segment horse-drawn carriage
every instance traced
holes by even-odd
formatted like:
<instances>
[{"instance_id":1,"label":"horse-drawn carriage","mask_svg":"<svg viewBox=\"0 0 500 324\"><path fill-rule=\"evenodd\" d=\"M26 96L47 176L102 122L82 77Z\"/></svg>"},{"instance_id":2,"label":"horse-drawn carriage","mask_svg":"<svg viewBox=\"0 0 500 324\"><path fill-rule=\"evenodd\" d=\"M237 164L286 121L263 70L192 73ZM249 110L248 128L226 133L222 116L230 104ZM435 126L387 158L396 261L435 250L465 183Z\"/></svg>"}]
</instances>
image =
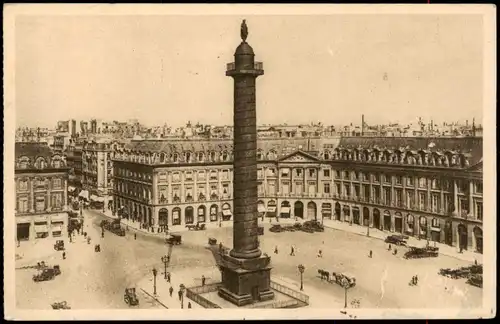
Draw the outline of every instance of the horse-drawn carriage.
<instances>
[{"instance_id":1,"label":"horse-drawn carriage","mask_svg":"<svg viewBox=\"0 0 500 324\"><path fill-rule=\"evenodd\" d=\"M206 224L204 223L198 223L194 225L193 224L189 224L185 226L188 230L192 231L191 230L197 231L202 230L206 230Z\"/></svg>"},{"instance_id":2,"label":"horse-drawn carriage","mask_svg":"<svg viewBox=\"0 0 500 324\"><path fill-rule=\"evenodd\" d=\"M335 283L346 288L351 288L355 286L356 284L356 278L352 275L348 273L332 272L331 274L327 271L318 268L318 272L322 280L325 280L330 283Z\"/></svg>"},{"instance_id":3,"label":"horse-drawn carriage","mask_svg":"<svg viewBox=\"0 0 500 324\"><path fill-rule=\"evenodd\" d=\"M125 290L124 297L124 302L130 306L135 306L139 304L139 300L136 294L136 289L134 288L126 288Z\"/></svg>"}]
</instances>

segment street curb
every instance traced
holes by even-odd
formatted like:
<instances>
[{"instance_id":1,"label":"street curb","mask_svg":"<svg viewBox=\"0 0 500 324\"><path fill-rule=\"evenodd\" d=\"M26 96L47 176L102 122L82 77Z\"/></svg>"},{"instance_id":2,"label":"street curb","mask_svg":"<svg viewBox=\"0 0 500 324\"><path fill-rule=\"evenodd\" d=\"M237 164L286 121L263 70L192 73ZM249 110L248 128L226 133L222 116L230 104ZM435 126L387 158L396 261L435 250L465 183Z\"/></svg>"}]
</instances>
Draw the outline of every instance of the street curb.
<instances>
[{"instance_id":1,"label":"street curb","mask_svg":"<svg viewBox=\"0 0 500 324\"><path fill-rule=\"evenodd\" d=\"M140 288L141 290L142 291L150 297L152 298L165 308L168 309L169 309L169 308L155 297L142 288Z\"/></svg>"}]
</instances>

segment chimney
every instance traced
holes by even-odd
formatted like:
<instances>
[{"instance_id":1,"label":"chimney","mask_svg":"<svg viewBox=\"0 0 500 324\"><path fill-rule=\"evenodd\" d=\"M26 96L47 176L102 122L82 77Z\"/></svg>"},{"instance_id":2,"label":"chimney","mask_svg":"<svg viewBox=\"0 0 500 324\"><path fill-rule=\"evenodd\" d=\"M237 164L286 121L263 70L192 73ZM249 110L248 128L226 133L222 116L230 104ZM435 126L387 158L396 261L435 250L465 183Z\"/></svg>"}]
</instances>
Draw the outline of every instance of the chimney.
<instances>
[{"instance_id":1,"label":"chimney","mask_svg":"<svg viewBox=\"0 0 500 324\"><path fill-rule=\"evenodd\" d=\"M364 119L364 114L362 114L362 119L361 132L361 136L364 136L364 128L365 124Z\"/></svg>"},{"instance_id":2,"label":"chimney","mask_svg":"<svg viewBox=\"0 0 500 324\"><path fill-rule=\"evenodd\" d=\"M473 118L472 125L472 136L475 137L476 135L475 120L475 118Z\"/></svg>"},{"instance_id":3,"label":"chimney","mask_svg":"<svg viewBox=\"0 0 500 324\"><path fill-rule=\"evenodd\" d=\"M466 120L466 127L468 127L468 120Z\"/></svg>"}]
</instances>

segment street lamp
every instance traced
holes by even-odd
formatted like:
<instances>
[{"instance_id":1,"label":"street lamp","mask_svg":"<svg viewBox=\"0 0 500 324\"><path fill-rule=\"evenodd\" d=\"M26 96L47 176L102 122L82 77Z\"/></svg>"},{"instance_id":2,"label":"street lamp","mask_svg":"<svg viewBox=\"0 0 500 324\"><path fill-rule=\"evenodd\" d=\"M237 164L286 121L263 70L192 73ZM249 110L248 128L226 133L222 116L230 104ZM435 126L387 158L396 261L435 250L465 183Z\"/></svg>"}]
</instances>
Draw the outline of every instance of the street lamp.
<instances>
[{"instance_id":1,"label":"street lamp","mask_svg":"<svg viewBox=\"0 0 500 324\"><path fill-rule=\"evenodd\" d=\"M303 288L303 274L305 270L305 267L301 264L299 264L298 267L299 273L300 271L301 281L300 289L302 292Z\"/></svg>"},{"instance_id":2,"label":"street lamp","mask_svg":"<svg viewBox=\"0 0 500 324\"><path fill-rule=\"evenodd\" d=\"M164 264L164 279L167 279L167 264L169 260L169 257L166 255L162 257L161 260Z\"/></svg>"},{"instance_id":3,"label":"street lamp","mask_svg":"<svg viewBox=\"0 0 500 324\"><path fill-rule=\"evenodd\" d=\"M370 235L370 231L369 233L370 227L370 223L368 220L367 227L367 234L366 234L368 238Z\"/></svg>"},{"instance_id":4,"label":"street lamp","mask_svg":"<svg viewBox=\"0 0 500 324\"><path fill-rule=\"evenodd\" d=\"M181 309L183 309L183 304L184 306L183 302L184 296L184 292L186 288L184 284L180 284L179 289L180 289L181 297Z\"/></svg>"},{"instance_id":5,"label":"street lamp","mask_svg":"<svg viewBox=\"0 0 500 324\"><path fill-rule=\"evenodd\" d=\"M156 295L156 283L157 269L155 268L153 268L152 271L154 278L154 290L153 295Z\"/></svg>"},{"instance_id":6,"label":"street lamp","mask_svg":"<svg viewBox=\"0 0 500 324\"><path fill-rule=\"evenodd\" d=\"M345 292L345 304L344 308L347 308L347 291L350 287L349 282L346 278L343 278L341 282L342 282L342 287L344 288Z\"/></svg>"}]
</instances>

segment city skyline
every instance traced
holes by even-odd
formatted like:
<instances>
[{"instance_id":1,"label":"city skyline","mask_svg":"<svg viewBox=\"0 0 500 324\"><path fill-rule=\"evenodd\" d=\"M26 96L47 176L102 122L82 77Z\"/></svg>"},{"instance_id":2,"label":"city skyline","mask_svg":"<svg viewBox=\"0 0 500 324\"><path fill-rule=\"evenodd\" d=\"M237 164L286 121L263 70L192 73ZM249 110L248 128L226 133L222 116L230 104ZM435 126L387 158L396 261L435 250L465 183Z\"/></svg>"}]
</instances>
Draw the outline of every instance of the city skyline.
<instances>
[{"instance_id":1,"label":"city skyline","mask_svg":"<svg viewBox=\"0 0 500 324\"><path fill-rule=\"evenodd\" d=\"M452 15L434 16L333 15L320 17L296 16L253 16L248 21L251 26L249 40L257 48L255 60L264 62L265 76L258 81L260 90L257 96L259 124L299 124L306 121L334 125L355 123L363 113L369 124L416 121L418 117L440 124L444 121L470 120L482 125L482 17ZM55 121L70 115L77 119L97 118L106 120L138 118L147 125L169 124L177 128L189 120L203 124L232 125L230 83L224 76L225 64L233 61L232 53L222 50L238 43L237 35L230 32L239 22L236 16L184 17L177 16L77 17L18 17L16 33L17 54L16 75L16 126L53 126ZM391 120L376 111L391 109ZM201 24L205 28L189 29L192 24ZM180 32L189 36L184 39L177 36ZM274 33L265 33L269 27ZM307 23L312 18L316 24Z\"/></svg>"}]
</instances>

